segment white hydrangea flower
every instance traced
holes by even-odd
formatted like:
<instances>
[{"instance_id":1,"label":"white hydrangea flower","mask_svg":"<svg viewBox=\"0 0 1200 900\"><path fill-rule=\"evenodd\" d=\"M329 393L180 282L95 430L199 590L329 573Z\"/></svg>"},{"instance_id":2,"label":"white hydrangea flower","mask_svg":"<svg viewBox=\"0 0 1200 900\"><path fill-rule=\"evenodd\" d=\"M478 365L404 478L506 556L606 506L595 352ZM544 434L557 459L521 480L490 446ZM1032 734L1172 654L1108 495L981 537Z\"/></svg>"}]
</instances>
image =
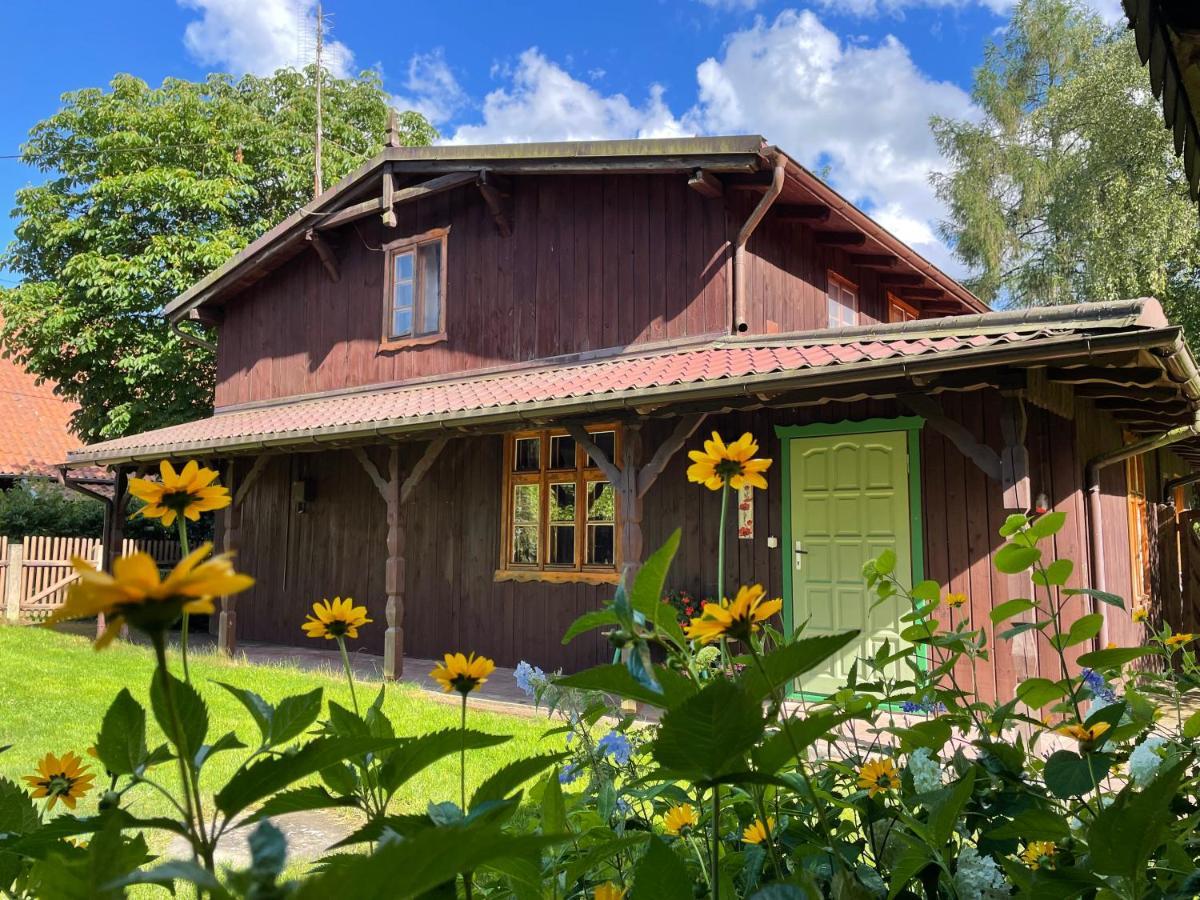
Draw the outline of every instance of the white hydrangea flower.
<instances>
[{"instance_id":1,"label":"white hydrangea flower","mask_svg":"<svg viewBox=\"0 0 1200 900\"><path fill-rule=\"evenodd\" d=\"M942 771L940 765L928 747L921 747L910 754L907 768L912 776L914 787L919 794L928 793L939 789L942 785Z\"/></svg>"},{"instance_id":2,"label":"white hydrangea flower","mask_svg":"<svg viewBox=\"0 0 1200 900\"><path fill-rule=\"evenodd\" d=\"M976 847L966 846L960 851L954 880L957 893L961 900L998 900L1009 897L1011 889L997 863L992 858L980 855Z\"/></svg>"},{"instance_id":3,"label":"white hydrangea flower","mask_svg":"<svg viewBox=\"0 0 1200 900\"><path fill-rule=\"evenodd\" d=\"M1167 743L1165 739L1157 735L1148 735L1131 753L1129 759L1129 771L1134 785L1140 788L1147 786L1154 778L1163 760L1159 751Z\"/></svg>"}]
</instances>

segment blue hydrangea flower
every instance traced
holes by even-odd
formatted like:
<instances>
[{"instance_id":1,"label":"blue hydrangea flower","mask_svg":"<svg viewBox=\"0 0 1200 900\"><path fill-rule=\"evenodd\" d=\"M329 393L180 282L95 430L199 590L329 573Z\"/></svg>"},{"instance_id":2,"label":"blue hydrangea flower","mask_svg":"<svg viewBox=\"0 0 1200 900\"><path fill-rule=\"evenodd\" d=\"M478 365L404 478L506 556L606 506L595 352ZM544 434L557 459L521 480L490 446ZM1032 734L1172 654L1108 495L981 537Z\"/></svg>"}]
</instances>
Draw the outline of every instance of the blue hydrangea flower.
<instances>
[{"instance_id":1,"label":"blue hydrangea flower","mask_svg":"<svg viewBox=\"0 0 1200 900\"><path fill-rule=\"evenodd\" d=\"M560 771L558 778L559 782L564 785L570 784L577 780L582 774L582 768L576 764L570 764Z\"/></svg>"},{"instance_id":2,"label":"blue hydrangea flower","mask_svg":"<svg viewBox=\"0 0 1200 900\"><path fill-rule=\"evenodd\" d=\"M602 755L611 756L614 762L619 766L627 765L633 753L631 743L625 735L615 731L611 731L599 740L597 745Z\"/></svg>"},{"instance_id":3,"label":"blue hydrangea flower","mask_svg":"<svg viewBox=\"0 0 1200 900\"><path fill-rule=\"evenodd\" d=\"M533 666L522 659L514 671L514 677L518 686L526 695L532 699L536 698L537 690L546 683L546 675L539 667Z\"/></svg>"}]
</instances>

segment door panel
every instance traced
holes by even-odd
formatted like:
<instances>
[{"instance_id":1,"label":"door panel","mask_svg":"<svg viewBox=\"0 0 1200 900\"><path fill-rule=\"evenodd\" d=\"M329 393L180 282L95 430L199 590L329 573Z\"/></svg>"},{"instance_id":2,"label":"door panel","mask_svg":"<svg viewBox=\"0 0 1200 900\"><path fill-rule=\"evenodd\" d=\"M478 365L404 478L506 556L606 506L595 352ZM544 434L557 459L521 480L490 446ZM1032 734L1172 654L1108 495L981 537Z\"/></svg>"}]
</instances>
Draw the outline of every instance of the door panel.
<instances>
[{"instance_id":1,"label":"door panel","mask_svg":"<svg viewBox=\"0 0 1200 900\"><path fill-rule=\"evenodd\" d=\"M911 536L907 438L906 431L792 438L789 445L791 478L791 546L787 563L793 566L791 608L795 625L808 621L806 634L818 634L860 628L864 636L833 661L825 673L807 676L796 688L817 693L829 693L842 685L849 667L858 656L872 654L887 638L896 646L901 625L899 618L909 608L903 600L894 600L870 609L874 594L866 588L861 572L863 563L890 548L897 553L897 576L906 587L911 586Z\"/></svg>"}]
</instances>

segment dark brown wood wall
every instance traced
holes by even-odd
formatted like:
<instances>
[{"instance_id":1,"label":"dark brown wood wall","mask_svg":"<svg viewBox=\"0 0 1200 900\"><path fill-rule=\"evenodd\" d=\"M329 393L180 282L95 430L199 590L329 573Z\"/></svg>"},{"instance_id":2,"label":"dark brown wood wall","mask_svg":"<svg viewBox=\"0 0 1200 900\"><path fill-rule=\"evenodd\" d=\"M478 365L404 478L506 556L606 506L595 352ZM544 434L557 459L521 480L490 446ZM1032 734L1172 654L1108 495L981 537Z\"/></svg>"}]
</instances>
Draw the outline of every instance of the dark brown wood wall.
<instances>
[{"instance_id":1,"label":"dark brown wood wall","mask_svg":"<svg viewBox=\"0 0 1200 900\"><path fill-rule=\"evenodd\" d=\"M727 330L728 278L725 207L722 201L702 199L680 176L526 176L513 180L513 235L500 237L474 186L397 208L398 227L385 230L374 216L342 228L335 235L341 281L331 282L315 253L303 252L229 302L219 334L217 407L432 376L561 355L718 333ZM381 352L384 262L382 242L449 225L445 343Z\"/></svg>"},{"instance_id":2,"label":"dark brown wood wall","mask_svg":"<svg viewBox=\"0 0 1200 900\"><path fill-rule=\"evenodd\" d=\"M453 439L408 504L406 655L429 658L454 650L481 652L510 667L523 658L546 668L576 669L608 660L611 650L593 633L562 647L561 634L578 615L603 605L612 587L495 581L500 535L501 437ZM384 503L349 451L278 457L248 494L239 564L259 581L239 604L239 638L307 645L300 626L313 600L347 594L366 604L376 622L365 630L358 649L381 653L383 633ZM1056 678L1056 660L1043 643L1031 640L997 641L988 614L1000 602L1030 593L1028 580L1000 575L991 562L1002 542L997 533L1006 515L999 488L937 432L926 426L920 439L926 577L968 597L971 616L988 631L992 662L961 673L986 698L1009 698L1017 679L1037 674ZM1028 435L1033 493L1046 492L1053 507L1069 512L1068 524L1055 539L1055 553L1075 561L1074 586L1089 584L1083 465L1088 457L1120 444L1120 432L1108 419L1080 403L1074 423L1030 405ZM905 415L891 400L737 413L709 420L695 444L713 427L730 437L750 430L776 462L768 476L769 490L756 493L755 540L738 540L730 517L727 592L741 583L761 582L773 596L783 592L780 550L767 549L767 535L781 536L783 496L775 425ZM715 594L718 495L686 482L686 457L680 453L646 496L645 537L648 554L680 526L684 538L668 585L710 597ZM1124 468L1106 469L1103 483L1108 589L1127 597L1130 583ZM998 448L1001 397L990 391L942 398L946 411L983 440ZM290 483L301 477L313 479L314 499L301 514L290 505ZM672 422L648 420L643 430L647 455L669 433ZM1128 616L1117 613L1111 618L1111 640L1125 642ZM1090 610L1081 598L1070 605L1071 616ZM416 461L420 445L407 449L406 465Z\"/></svg>"}]
</instances>

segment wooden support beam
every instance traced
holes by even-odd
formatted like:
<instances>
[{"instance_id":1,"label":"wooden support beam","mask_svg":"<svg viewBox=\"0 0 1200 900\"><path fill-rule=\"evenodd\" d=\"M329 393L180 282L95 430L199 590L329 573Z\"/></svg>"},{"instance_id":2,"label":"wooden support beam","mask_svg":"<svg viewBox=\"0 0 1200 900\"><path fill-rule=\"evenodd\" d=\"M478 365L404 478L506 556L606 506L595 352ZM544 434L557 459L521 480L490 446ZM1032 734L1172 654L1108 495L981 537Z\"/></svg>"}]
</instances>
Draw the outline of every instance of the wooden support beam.
<instances>
[{"instance_id":1,"label":"wooden support beam","mask_svg":"<svg viewBox=\"0 0 1200 900\"><path fill-rule=\"evenodd\" d=\"M945 296L945 292L939 288L901 287L894 291L900 298L921 301L938 300Z\"/></svg>"},{"instance_id":2,"label":"wooden support beam","mask_svg":"<svg viewBox=\"0 0 1200 900\"><path fill-rule=\"evenodd\" d=\"M443 435L433 439L428 443L422 455L406 477L400 489L400 503L407 503L412 493L428 472L446 445L449 439Z\"/></svg>"},{"instance_id":3,"label":"wooden support beam","mask_svg":"<svg viewBox=\"0 0 1200 900\"><path fill-rule=\"evenodd\" d=\"M711 173L703 169L695 169L689 179L687 185L702 196L709 198L718 198L723 196L723 183Z\"/></svg>"},{"instance_id":4,"label":"wooden support beam","mask_svg":"<svg viewBox=\"0 0 1200 900\"><path fill-rule=\"evenodd\" d=\"M1089 399L1118 399L1133 403L1148 402L1166 402L1178 400L1181 396L1179 391L1170 387L1129 388L1114 384L1088 384L1077 384L1073 389L1076 396Z\"/></svg>"},{"instance_id":5,"label":"wooden support beam","mask_svg":"<svg viewBox=\"0 0 1200 900\"><path fill-rule=\"evenodd\" d=\"M1080 366L1072 368L1049 368L1046 373L1048 380L1076 384L1106 384L1130 387L1150 388L1156 386L1164 377L1163 371L1156 367L1136 367L1116 368L1092 366Z\"/></svg>"},{"instance_id":6,"label":"wooden support beam","mask_svg":"<svg viewBox=\"0 0 1200 900\"><path fill-rule=\"evenodd\" d=\"M383 475L361 445L353 447L352 452L384 500L388 500L391 488L388 478Z\"/></svg>"},{"instance_id":7,"label":"wooden support beam","mask_svg":"<svg viewBox=\"0 0 1200 900\"><path fill-rule=\"evenodd\" d=\"M385 165L382 175L381 203L382 209L381 221L386 228L395 228L398 221L394 206L395 184L394 176L389 165Z\"/></svg>"},{"instance_id":8,"label":"wooden support beam","mask_svg":"<svg viewBox=\"0 0 1200 900\"><path fill-rule=\"evenodd\" d=\"M890 268L898 262L898 257L893 254L885 253L854 253L850 255L849 261L851 265L869 268Z\"/></svg>"},{"instance_id":9,"label":"wooden support beam","mask_svg":"<svg viewBox=\"0 0 1200 900\"><path fill-rule=\"evenodd\" d=\"M643 498L672 458L692 436L707 417L707 413L697 413L681 417L672 433L667 439L655 452L649 463L640 470L637 477L637 497Z\"/></svg>"},{"instance_id":10,"label":"wooden support beam","mask_svg":"<svg viewBox=\"0 0 1200 900\"><path fill-rule=\"evenodd\" d=\"M1000 421L1004 447L1001 453L1001 484L1004 509L1025 512L1032 508L1028 456L1026 444L1027 420L1023 396L1019 393L1007 393L1005 398Z\"/></svg>"},{"instance_id":11,"label":"wooden support beam","mask_svg":"<svg viewBox=\"0 0 1200 900\"><path fill-rule=\"evenodd\" d=\"M930 426L944 435L963 455L969 459L992 480L1000 482L1002 475L1002 459L992 448L978 442L968 429L960 423L947 417L938 402L929 397L919 394L904 394L899 397L900 401L915 413L923 417Z\"/></svg>"},{"instance_id":12,"label":"wooden support beam","mask_svg":"<svg viewBox=\"0 0 1200 900\"><path fill-rule=\"evenodd\" d=\"M230 461L227 485L232 492L236 486L236 491L233 495L233 505L240 507L248 493L267 465L271 457L264 454L256 457L250 470L240 484L236 484L232 481L233 476L232 461Z\"/></svg>"},{"instance_id":13,"label":"wooden support beam","mask_svg":"<svg viewBox=\"0 0 1200 900\"><path fill-rule=\"evenodd\" d=\"M925 277L921 275L912 273L883 273L876 278L881 285L892 286L906 286L919 287L925 283Z\"/></svg>"},{"instance_id":14,"label":"wooden support beam","mask_svg":"<svg viewBox=\"0 0 1200 900\"><path fill-rule=\"evenodd\" d=\"M111 504L106 510L105 520L102 527L102 546L99 567L110 572L116 559L120 557L123 546L128 490L129 469L118 466L115 472L113 497ZM106 615L102 612L97 615L97 638L106 630Z\"/></svg>"},{"instance_id":15,"label":"wooden support beam","mask_svg":"<svg viewBox=\"0 0 1200 900\"><path fill-rule=\"evenodd\" d=\"M822 204L781 204L777 203L771 207L771 213L778 221L786 223L821 223L829 220L831 212L829 207Z\"/></svg>"},{"instance_id":16,"label":"wooden support beam","mask_svg":"<svg viewBox=\"0 0 1200 900\"><path fill-rule=\"evenodd\" d=\"M392 197L393 205L417 200L466 185L477 180L477 172L472 171L451 173L393 192ZM379 197L352 205L324 217L315 226L318 231L330 230L373 214L383 213L382 201Z\"/></svg>"},{"instance_id":17,"label":"wooden support beam","mask_svg":"<svg viewBox=\"0 0 1200 900\"><path fill-rule=\"evenodd\" d=\"M813 238L815 244L821 245L844 246L860 246L866 243L866 237L862 232L838 231L819 231L814 233Z\"/></svg>"},{"instance_id":18,"label":"wooden support beam","mask_svg":"<svg viewBox=\"0 0 1200 900\"><path fill-rule=\"evenodd\" d=\"M306 239L316 252L325 268L330 279L335 283L340 281L340 273L336 256L327 241L318 233L312 229L308 229L306 233Z\"/></svg>"},{"instance_id":19,"label":"wooden support beam","mask_svg":"<svg viewBox=\"0 0 1200 900\"><path fill-rule=\"evenodd\" d=\"M493 219L496 229L504 238L512 235L511 183L489 171L484 169L479 175L477 182L481 195Z\"/></svg>"}]
</instances>

